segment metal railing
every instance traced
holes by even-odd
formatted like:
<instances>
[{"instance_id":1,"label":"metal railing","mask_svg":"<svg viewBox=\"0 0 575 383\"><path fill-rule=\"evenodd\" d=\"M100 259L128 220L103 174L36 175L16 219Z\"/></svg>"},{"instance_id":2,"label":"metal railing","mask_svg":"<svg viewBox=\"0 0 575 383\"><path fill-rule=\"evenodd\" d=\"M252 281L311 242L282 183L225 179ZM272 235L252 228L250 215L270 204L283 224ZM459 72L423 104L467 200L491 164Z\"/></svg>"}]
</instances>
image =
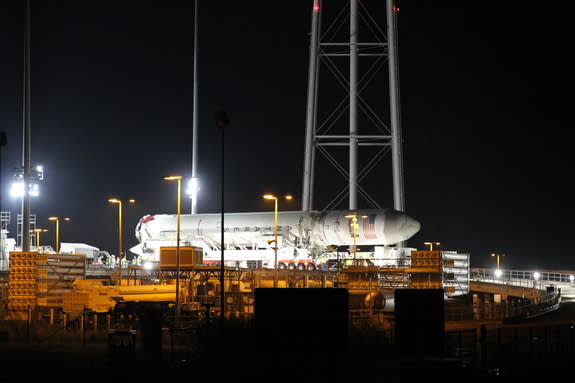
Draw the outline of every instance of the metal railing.
<instances>
[{"instance_id":1,"label":"metal railing","mask_svg":"<svg viewBox=\"0 0 575 383\"><path fill-rule=\"evenodd\" d=\"M572 274L568 272L542 272L522 270L512 270L486 269L480 268L470 270L470 281L474 281L493 284L499 284L516 287L538 290L540 294L534 299L522 299L518 301L513 301L474 305L476 319L491 320L501 320L507 323L511 323L545 314L557 309L561 301L561 290L557 288L557 282L563 283L572 284Z\"/></svg>"},{"instance_id":2,"label":"metal railing","mask_svg":"<svg viewBox=\"0 0 575 383\"><path fill-rule=\"evenodd\" d=\"M486 282L512 284L518 286L522 286L538 288L545 288L545 286L550 286L556 283L569 283L575 285L575 272L569 271L545 271L523 270L511 270L487 268L470 268L470 279L480 280Z\"/></svg>"}]
</instances>

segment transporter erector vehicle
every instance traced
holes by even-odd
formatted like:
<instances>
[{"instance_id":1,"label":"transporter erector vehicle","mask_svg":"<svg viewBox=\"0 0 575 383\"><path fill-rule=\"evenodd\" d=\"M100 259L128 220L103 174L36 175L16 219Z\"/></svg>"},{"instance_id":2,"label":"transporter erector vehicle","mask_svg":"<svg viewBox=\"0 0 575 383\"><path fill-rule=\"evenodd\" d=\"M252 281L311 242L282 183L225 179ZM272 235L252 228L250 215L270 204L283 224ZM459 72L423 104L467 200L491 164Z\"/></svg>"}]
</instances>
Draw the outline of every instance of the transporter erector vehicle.
<instances>
[{"instance_id":1,"label":"transporter erector vehicle","mask_svg":"<svg viewBox=\"0 0 575 383\"><path fill-rule=\"evenodd\" d=\"M393 209L358 209L356 210L334 210L322 212L294 211L279 212L277 223L277 258L278 268L316 269L321 262L321 257L335 248L343 246L371 247L395 245L406 241L419 231L421 223L404 213ZM276 258L274 247L276 233L275 212L248 212L246 213L224 213L224 261L226 265L245 267L263 267L274 268ZM143 216L136 226L135 233L139 243L129 250L139 256L143 265L147 262L158 263L161 247L176 246L177 230L177 214L157 214ZM200 247L204 250L203 263L208 264L219 264L221 260L221 214L180 214L180 246L191 246ZM357 218L355 230L350 216L355 214Z\"/></svg>"}]
</instances>

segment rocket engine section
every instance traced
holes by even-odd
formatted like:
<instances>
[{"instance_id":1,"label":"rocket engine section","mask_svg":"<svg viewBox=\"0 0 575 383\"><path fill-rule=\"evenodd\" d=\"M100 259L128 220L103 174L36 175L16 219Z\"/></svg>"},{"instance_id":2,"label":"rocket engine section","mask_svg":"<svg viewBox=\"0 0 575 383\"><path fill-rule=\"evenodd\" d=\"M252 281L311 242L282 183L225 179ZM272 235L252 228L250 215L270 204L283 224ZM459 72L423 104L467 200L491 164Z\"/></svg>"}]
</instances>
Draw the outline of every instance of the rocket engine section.
<instances>
[{"instance_id":1,"label":"rocket engine section","mask_svg":"<svg viewBox=\"0 0 575 383\"><path fill-rule=\"evenodd\" d=\"M278 213L278 247L282 250L286 248L300 249L325 248L329 246L350 246L354 244L354 230L351 219L345 217L355 213L358 217L356 233L356 244L365 246L380 245L391 245L407 240L419 231L420 223L404 213L393 209L359 209L354 211L348 210L328 211L324 212L288 211ZM224 216L224 231L225 249L246 249L253 250L270 249L270 240L274 240L275 218L274 212L254 212L250 213L229 213ZM145 215L137 224L135 234L140 243L130 250L134 253L140 255L144 258L158 258L159 246L175 246L177 226L177 214ZM180 242L192 246L221 248L221 214L193 214L180 215Z\"/></svg>"}]
</instances>

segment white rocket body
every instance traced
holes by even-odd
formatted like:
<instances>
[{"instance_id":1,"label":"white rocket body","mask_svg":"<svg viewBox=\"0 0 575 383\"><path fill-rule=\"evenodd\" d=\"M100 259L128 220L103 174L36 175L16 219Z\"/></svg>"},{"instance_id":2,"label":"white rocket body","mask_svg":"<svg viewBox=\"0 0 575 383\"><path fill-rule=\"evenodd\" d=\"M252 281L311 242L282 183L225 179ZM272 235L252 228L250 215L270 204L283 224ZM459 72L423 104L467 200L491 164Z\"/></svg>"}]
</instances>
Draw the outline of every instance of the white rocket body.
<instances>
[{"instance_id":1,"label":"white rocket body","mask_svg":"<svg viewBox=\"0 0 575 383\"><path fill-rule=\"evenodd\" d=\"M355 244L359 246L392 245L407 240L419 231L420 223L406 214L393 209L359 209L354 211L342 210L322 212L292 211L278 212L278 226L277 230L279 252L289 247L291 253L296 249L324 249L330 246L354 246L354 231L351 219L345 217L355 213L357 217L356 239ZM234 255L229 250L244 250L242 257L253 259L269 257L270 242L275 236L275 212L251 212L247 213L224 213L224 239L226 260L231 260ZM176 246L177 222L177 215L173 214L146 215L137 223L136 236L140 244L130 250L144 260L158 261L159 257L159 246ZM180 214L180 245L197 246L213 250L221 248L221 214ZM258 255L258 250L267 250L267 255ZM209 256L210 252L206 251L204 257Z\"/></svg>"}]
</instances>

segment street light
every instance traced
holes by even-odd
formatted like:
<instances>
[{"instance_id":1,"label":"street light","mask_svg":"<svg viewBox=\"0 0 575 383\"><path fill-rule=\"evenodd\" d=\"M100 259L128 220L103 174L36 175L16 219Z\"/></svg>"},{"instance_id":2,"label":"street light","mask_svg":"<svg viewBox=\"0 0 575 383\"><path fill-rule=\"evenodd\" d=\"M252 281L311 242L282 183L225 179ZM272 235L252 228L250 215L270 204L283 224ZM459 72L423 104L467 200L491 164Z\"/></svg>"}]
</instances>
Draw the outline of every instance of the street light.
<instances>
[{"instance_id":1,"label":"street light","mask_svg":"<svg viewBox=\"0 0 575 383\"><path fill-rule=\"evenodd\" d=\"M357 232L358 226L357 221L358 217L363 219L368 218L367 216L363 215L358 216L357 213L351 213L353 214L346 215L345 218L353 220L352 221L353 235L354 239L353 252L354 253L353 258L353 263L355 266L356 262L357 244L356 237L357 239Z\"/></svg>"},{"instance_id":2,"label":"street light","mask_svg":"<svg viewBox=\"0 0 575 383\"><path fill-rule=\"evenodd\" d=\"M433 249L433 245L439 246L440 244L440 242L424 242L424 245L428 245L429 246L429 250L432 251Z\"/></svg>"},{"instance_id":3,"label":"street light","mask_svg":"<svg viewBox=\"0 0 575 383\"><path fill-rule=\"evenodd\" d=\"M30 178L30 182L28 184L28 193L24 193L25 189L23 178L24 178L24 169L15 169L14 180L11 186L10 193L12 197L22 197L27 194L32 197L39 197L39 185L37 181L43 181L43 165L37 165L34 169L30 169L31 174Z\"/></svg>"},{"instance_id":4,"label":"street light","mask_svg":"<svg viewBox=\"0 0 575 383\"><path fill-rule=\"evenodd\" d=\"M181 186L182 176L167 176L163 179L170 181L177 180L177 223L176 246L176 303L175 324L176 328L179 324L180 312L179 284L180 274L180 226L181 204Z\"/></svg>"},{"instance_id":5,"label":"street light","mask_svg":"<svg viewBox=\"0 0 575 383\"><path fill-rule=\"evenodd\" d=\"M58 217L49 217L48 219L51 221L55 221L56 225L56 253L59 254L60 249L59 230L59 226L60 218ZM66 217L65 218L61 218L65 221L70 221L70 218Z\"/></svg>"},{"instance_id":6,"label":"street light","mask_svg":"<svg viewBox=\"0 0 575 383\"><path fill-rule=\"evenodd\" d=\"M500 257L502 257L506 255L504 254L498 254L492 253L491 255L492 257L496 257L497 263L497 269L499 269L500 265Z\"/></svg>"},{"instance_id":7,"label":"street light","mask_svg":"<svg viewBox=\"0 0 575 383\"><path fill-rule=\"evenodd\" d=\"M37 228L33 230L35 234L36 238L36 247L39 248L40 246L40 234L41 232L45 232L49 231L47 229L43 229Z\"/></svg>"},{"instance_id":8,"label":"street light","mask_svg":"<svg viewBox=\"0 0 575 383\"><path fill-rule=\"evenodd\" d=\"M278 197L270 194L263 195L263 198L269 200L274 200L274 256L274 269L277 270L277 261L278 239ZM287 195L283 198L290 201L293 197L291 195Z\"/></svg>"},{"instance_id":9,"label":"street light","mask_svg":"<svg viewBox=\"0 0 575 383\"><path fill-rule=\"evenodd\" d=\"M115 198L110 198L107 202L118 204L118 253L119 273L119 277L118 284L121 285L122 267L123 250L122 239L122 200ZM129 199L128 202L133 204L136 201L133 199Z\"/></svg>"},{"instance_id":10,"label":"street light","mask_svg":"<svg viewBox=\"0 0 575 383\"><path fill-rule=\"evenodd\" d=\"M6 133L2 131L1 133L0 131L0 215L2 211L2 191L3 187L2 182L2 171L1 173L2 165L2 147L7 145L7 138ZM5 255L2 235L1 234L1 229L0 230L0 266L3 266L4 257ZM0 217L0 228L1 228L2 222Z\"/></svg>"},{"instance_id":11,"label":"street light","mask_svg":"<svg viewBox=\"0 0 575 383\"><path fill-rule=\"evenodd\" d=\"M31 235L33 235L33 230L30 229L30 197L39 197L39 186L37 181L43 180L43 169L41 165L33 169L26 163L29 162L29 154L24 156L26 158L22 167L15 169L15 174L14 175L15 181L12 185L10 194L14 197L22 197L22 216L23 220L21 244L22 251L29 251L32 242ZM26 144L25 146L25 153L26 151Z\"/></svg>"}]
</instances>

